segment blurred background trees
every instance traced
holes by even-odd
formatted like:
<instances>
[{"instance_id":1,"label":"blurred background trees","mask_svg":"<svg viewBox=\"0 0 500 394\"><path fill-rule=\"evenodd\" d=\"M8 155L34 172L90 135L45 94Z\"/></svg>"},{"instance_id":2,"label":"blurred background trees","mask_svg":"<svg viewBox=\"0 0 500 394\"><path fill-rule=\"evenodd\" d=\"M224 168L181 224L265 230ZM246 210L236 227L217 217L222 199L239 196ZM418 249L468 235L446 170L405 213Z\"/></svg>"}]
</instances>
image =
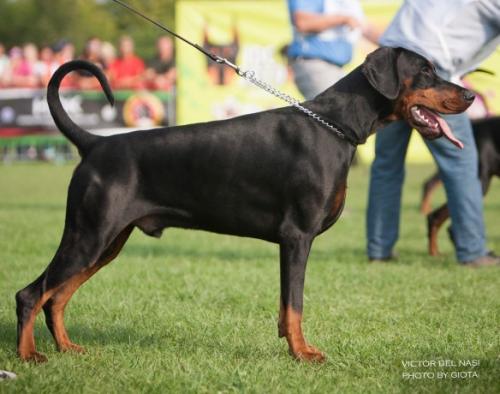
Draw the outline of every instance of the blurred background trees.
<instances>
[{"instance_id":1,"label":"blurred background trees","mask_svg":"<svg viewBox=\"0 0 500 394\"><path fill-rule=\"evenodd\" d=\"M0 41L8 47L22 44L26 42L33 42L39 46L53 44L62 39L72 41L80 53L84 43L89 37L96 36L102 39L116 43L122 34L129 34L135 39L137 52L141 57L150 58L154 52L155 39L162 33L159 29L131 13L122 7L109 0L0 0ZM174 10L175 0L126 0L124 1L170 27L174 28Z\"/></svg>"}]
</instances>

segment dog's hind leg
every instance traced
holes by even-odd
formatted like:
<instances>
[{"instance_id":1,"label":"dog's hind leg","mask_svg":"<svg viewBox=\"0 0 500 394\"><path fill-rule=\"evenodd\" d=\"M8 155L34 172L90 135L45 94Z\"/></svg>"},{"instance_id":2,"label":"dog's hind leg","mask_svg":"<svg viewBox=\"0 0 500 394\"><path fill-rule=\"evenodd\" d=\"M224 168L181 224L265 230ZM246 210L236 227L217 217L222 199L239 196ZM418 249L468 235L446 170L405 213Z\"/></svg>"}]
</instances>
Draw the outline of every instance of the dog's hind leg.
<instances>
[{"instance_id":1,"label":"dog's hind leg","mask_svg":"<svg viewBox=\"0 0 500 394\"><path fill-rule=\"evenodd\" d=\"M427 216L428 236L428 251L431 256L439 256L438 239L438 233L442 225L449 217L449 212L447 204L442 205L442 206L435 210Z\"/></svg>"},{"instance_id":2,"label":"dog's hind leg","mask_svg":"<svg viewBox=\"0 0 500 394\"><path fill-rule=\"evenodd\" d=\"M302 360L323 362L325 358L324 354L317 349L307 344L303 334L301 326L303 303L303 294L306 265L312 242L311 237L303 235L295 235L297 236L288 237L280 243L280 269L281 287L280 310L278 326L278 332L280 337L286 337L289 347L289 352L297 359Z\"/></svg>"},{"instance_id":3,"label":"dog's hind leg","mask_svg":"<svg viewBox=\"0 0 500 394\"><path fill-rule=\"evenodd\" d=\"M71 342L64 325L64 311L67 304L72 296L80 286L99 270L113 260L119 253L133 230L134 226L130 225L122 231L108 247L95 264L80 273L73 276L62 285L47 302L43 307L47 325L54 338L59 351L73 351L81 353L85 351L82 347Z\"/></svg>"},{"instance_id":4,"label":"dog's hind leg","mask_svg":"<svg viewBox=\"0 0 500 394\"><path fill-rule=\"evenodd\" d=\"M90 231L83 232L69 231L65 228L61 243L54 257L49 265L39 278L25 288L19 291L16 295L18 326L17 349L19 357L24 360L39 362L46 361L46 357L35 351L34 326L37 315L48 300L68 282L74 276L82 273L97 260L98 255L88 253L93 250L98 250L99 246L97 241Z\"/></svg>"},{"instance_id":5,"label":"dog's hind leg","mask_svg":"<svg viewBox=\"0 0 500 394\"><path fill-rule=\"evenodd\" d=\"M116 256L128 237L134 226L127 227L114 237L112 242L105 242L107 231L100 232L100 238L95 234L99 232L91 227L80 228L78 232L71 226L65 229L61 243L52 261L39 278L16 294L18 325L18 335L17 348L19 356L22 360L41 362L46 361L46 357L35 350L34 325L37 314L44 308L48 325L60 350L82 350L77 346L70 342L63 324L63 315L64 307L74 292L96 272Z\"/></svg>"},{"instance_id":6,"label":"dog's hind leg","mask_svg":"<svg viewBox=\"0 0 500 394\"><path fill-rule=\"evenodd\" d=\"M434 175L424 183L422 193L422 198L421 203L420 210L422 214L428 214L431 210L431 200L433 192L437 189L438 186L442 183L440 178L439 173L437 173Z\"/></svg>"},{"instance_id":7,"label":"dog's hind leg","mask_svg":"<svg viewBox=\"0 0 500 394\"><path fill-rule=\"evenodd\" d=\"M64 306L76 289L116 255L113 246L122 246L133 227L123 232L130 222L125 219L128 203L128 196L124 193L104 186L102 179L91 169L81 167L76 170L69 189L65 228L59 247L52 261L39 278L16 294L18 328L17 351L22 360L45 361L46 357L36 352L34 334L34 325L37 315L47 302L51 300L45 309L48 325L52 332L60 349L65 350L71 346L62 322Z\"/></svg>"},{"instance_id":8,"label":"dog's hind leg","mask_svg":"<svg viewBox=\"0 0 500 394\"><path fill-rule=\"evenodd\" d=\"M43 291L46 274L45 270L37 279L25 288L16 293L16 310L18 322L17 325L17 351L20 358L25 361L44 362L48 359L42 354L37 352L35 347L34 332L34 325L36 316L44 304L52 295L56 289L49 291Z\"/></svg>"}]
</instances>

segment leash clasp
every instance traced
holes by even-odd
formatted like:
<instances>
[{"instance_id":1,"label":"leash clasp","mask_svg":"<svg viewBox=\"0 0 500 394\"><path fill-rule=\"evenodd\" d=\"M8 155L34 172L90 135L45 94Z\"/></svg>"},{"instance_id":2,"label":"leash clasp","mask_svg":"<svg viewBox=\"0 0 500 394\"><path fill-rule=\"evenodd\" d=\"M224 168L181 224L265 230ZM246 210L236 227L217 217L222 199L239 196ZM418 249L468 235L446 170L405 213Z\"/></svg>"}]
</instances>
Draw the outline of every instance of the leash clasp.
<instances>
[{"instance_id":1,"label":"leash clasp","mask_svg":"<svg viewBox=\"0 0 500 394\"><path fill-rule=\"evenodd\" d=\"M242 72L240 68L235 64L231 62L227 59L216 55L213 55L212 59L217 63L220 64L224 64L229 67L233 69L239 76L243 76L244 72Z\"/></svg>"}]
</instances>

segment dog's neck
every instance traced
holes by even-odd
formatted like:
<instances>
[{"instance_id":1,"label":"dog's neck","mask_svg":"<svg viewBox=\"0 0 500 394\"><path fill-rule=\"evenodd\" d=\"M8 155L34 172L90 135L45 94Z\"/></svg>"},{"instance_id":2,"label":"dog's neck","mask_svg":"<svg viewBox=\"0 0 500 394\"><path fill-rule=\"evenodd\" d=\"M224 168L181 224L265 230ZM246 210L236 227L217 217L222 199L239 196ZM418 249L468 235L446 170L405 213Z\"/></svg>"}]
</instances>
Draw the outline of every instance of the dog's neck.
<instances>
[{"instance_id":1,"label":"dog's neck","mask_svg":"<svg viewBox=\"0 0 500 394\"><path fill-rule=\"evenodd\" d=\"M383 119L390 115L392 108L391 102L374 89L363 74L360 66L322 93L312 100L306 102L305 106L317 113L324 116L349 137L359 144L364 143L369 136L380 126L383 124Z\"/></svg>"}]
</instances>

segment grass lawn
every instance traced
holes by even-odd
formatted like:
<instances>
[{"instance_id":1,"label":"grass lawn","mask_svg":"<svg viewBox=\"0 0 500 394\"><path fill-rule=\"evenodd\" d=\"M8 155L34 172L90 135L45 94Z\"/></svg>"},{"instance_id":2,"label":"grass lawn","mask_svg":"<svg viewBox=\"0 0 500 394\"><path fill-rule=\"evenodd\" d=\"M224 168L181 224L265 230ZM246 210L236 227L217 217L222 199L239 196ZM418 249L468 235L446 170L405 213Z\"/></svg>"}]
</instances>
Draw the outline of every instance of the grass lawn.
<instances>
[{"instance_id":1,"label":"grass lawn","mask_svg":"<svg viewBox=\"0 0 500 394\"><path fill-rule=\"evenodd\" d=\"M74 166L32 165L0 166L0 369L15 371L19 379L0 382L0 392L83 393L171 392L330 393L453 392L500 393L500 270L495 268L476 270L463 269L457 265L445 229L441 235L441 258L427 257L424 219L418 211L421 183L434 169L430 166L412 166L408 168L404 197L399 262L383 265L368 265L365 255L365 210L369 168L361 166L351 170L346 209L338 224L316 240L309 262L305 293L304 330L310 342L326 352L328 359L324 365L308 365L295 362L287 355L286 341L278 339L276 326L279 288L278 246L259 241L192 231L166 230L161 240L149 238L136 230L118 258L78 291L67 308L66 323L72 340L88 349L84 356L57 353L42 317L37 319L36 334L38 349L50 358L45 365L24 364L17 360L15 352L15 292L33 280L46 266L57 248L63 224L67 184ZM490 247L500 253L500 182L495 180L484 204ZM403 366L405 361L449 363L445 366ZM402 374L427 373L423 379L406 379ZM480 365L459 365L460 359ZM446 378L438 379L439 372L449 373ZM435 202L444 198L441 191Z\"/></svg>"}]
</instances>

